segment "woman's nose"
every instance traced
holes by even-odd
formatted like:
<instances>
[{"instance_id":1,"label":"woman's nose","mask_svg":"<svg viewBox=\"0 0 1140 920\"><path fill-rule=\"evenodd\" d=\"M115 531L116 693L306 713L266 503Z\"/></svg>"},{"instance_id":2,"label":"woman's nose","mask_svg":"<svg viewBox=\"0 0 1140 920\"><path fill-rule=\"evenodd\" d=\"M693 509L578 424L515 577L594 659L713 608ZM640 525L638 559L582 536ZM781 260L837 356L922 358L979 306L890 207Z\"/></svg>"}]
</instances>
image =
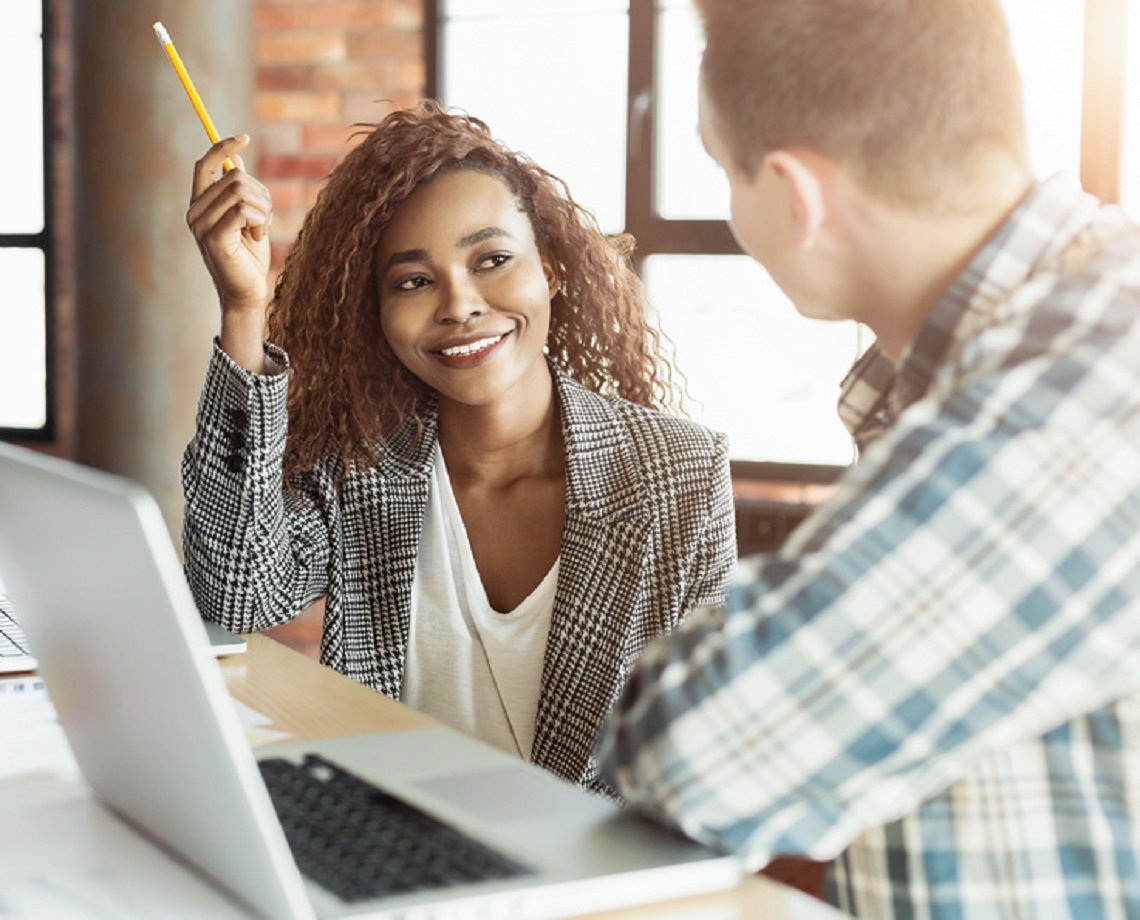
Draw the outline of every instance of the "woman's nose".
<instances>
[{"instance_id":1,"label":"woman's nose","mask_svg":"<svg viewBox=\"0 0 1140 920\"><path fill-rule=\"evenodd\" d=\"M476 286L467 279L451 279L445 284L441 285L442 295L437 311L437 321L442 322L463 323L474 317L486 313L489 307Z\"/></svg>"}]
</instances>

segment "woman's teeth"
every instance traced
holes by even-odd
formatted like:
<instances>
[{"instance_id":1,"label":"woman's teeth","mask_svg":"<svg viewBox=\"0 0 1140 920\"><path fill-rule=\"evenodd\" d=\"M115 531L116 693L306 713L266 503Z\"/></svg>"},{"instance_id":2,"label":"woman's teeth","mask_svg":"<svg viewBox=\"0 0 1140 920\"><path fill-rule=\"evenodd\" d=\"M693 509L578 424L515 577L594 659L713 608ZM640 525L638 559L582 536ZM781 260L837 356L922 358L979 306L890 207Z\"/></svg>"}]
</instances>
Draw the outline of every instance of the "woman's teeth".
<instances>
[{"instance_id":1,"label":"woman's teeth","mask_svg":"<svg viewBox=\"0 0 1140 920\"><path fill-rule=\"evenodd\" d=\"M441 349L440 353L445 356L471 355L482 351L501 341L504 335L490 337L481 339L460 345Z\"/></svg>"}]
</instances>

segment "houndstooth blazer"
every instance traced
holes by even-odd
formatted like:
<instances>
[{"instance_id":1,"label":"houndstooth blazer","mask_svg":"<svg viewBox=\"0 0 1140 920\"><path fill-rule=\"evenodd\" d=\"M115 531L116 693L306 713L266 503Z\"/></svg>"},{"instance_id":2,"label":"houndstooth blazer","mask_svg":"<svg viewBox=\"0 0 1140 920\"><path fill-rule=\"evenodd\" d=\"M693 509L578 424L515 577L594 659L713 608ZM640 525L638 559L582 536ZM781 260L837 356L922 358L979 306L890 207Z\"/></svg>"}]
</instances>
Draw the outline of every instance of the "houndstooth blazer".
<instances>
[{"instance_id":1,"label":"houndstooth blazer","mask_svg":"<svg viewBox=\"0 0 1140 920\"><path fill-rule=\"evenodd\" d=\"M251 632L284 623L321 596L327 598L320 660L346 675L393 698L400 699L409 629L414 567L429 494L437 420L431 415L418 441L406 430L376 466L352 471L336 494L334 464L321 464L305 477L299 498L282 489L282 457L285 444L287 374L257 376L239 368L215 344L198 408L195 433L183 458L185 572L202 616L237 632ZM588 789L614 796L599 779L592 752L595 735L647 640L673 629L687 609L721 602L737 555L726 437L696 424L589 391L556 369L555 378L566 450L566 504L559 576L543 668L532 761ZM284 366L285 353L268 345L270 355Z\"/></svg>"}]
</instances>

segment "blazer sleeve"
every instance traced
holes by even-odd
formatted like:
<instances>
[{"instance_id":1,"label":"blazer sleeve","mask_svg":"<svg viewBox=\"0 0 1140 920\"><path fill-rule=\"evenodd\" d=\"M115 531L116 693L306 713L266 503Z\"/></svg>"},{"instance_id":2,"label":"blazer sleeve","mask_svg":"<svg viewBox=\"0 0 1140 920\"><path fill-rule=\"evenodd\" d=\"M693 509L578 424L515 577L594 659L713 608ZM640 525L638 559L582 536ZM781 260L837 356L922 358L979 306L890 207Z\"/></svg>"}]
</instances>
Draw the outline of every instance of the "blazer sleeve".
<instances>
[{"instance_id":1,"label":"blazer sleeve","mask_svg":"<svg viewBox=\"0 0 1140 920\"><path fill-rule=\"evenodd\" d=\"M330 544L327 503L320 501L314 478L290 493L283 488L282 461L287 431L286 408L288 373L256 375L233 363L215 341L196 415L196 429L182 459L182 480L185 502L183 529L184 566L193 596L203 617L240 633L261 630L286 622L325 592ZM267 354L286 369L289 360L281 350L267 344Z\"/></svg>"},{"instance_id":2,"label":"blazer sleeve","mask_svg":"<svg viewBox=\"0 0 1140 920\"><path fill-rule=\"evenodd\" d=\"M707 490L707 515L699 533L696 551L683 607L685 613L697 607L721 605L725 603L729 583L736 566L737 552L734 503L730 470L728 438L723 433L713 432L713 446Z\"/></svg>"}]
</instances>

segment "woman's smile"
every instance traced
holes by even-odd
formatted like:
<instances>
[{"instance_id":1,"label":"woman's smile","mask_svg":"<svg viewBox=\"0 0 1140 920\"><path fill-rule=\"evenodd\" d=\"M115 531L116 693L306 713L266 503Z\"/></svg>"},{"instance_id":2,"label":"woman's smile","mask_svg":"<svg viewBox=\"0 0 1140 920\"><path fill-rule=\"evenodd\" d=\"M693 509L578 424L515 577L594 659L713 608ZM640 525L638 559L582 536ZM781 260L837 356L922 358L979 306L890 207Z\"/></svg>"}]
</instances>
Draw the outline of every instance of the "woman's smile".
<instances>
[{"instance_id":1,"label":"woman's smile","mask_svg":"<svg viewBox=\"0 0 1140 920\"><path fill-rule=\"evenodd\" d=\"M457 342L440 347L434 351L441 363L450 368L466 368L478 365L489 359L498 352L499 348L507 339L510 333L506 332Z\"/></svg>"}]
</instances>

